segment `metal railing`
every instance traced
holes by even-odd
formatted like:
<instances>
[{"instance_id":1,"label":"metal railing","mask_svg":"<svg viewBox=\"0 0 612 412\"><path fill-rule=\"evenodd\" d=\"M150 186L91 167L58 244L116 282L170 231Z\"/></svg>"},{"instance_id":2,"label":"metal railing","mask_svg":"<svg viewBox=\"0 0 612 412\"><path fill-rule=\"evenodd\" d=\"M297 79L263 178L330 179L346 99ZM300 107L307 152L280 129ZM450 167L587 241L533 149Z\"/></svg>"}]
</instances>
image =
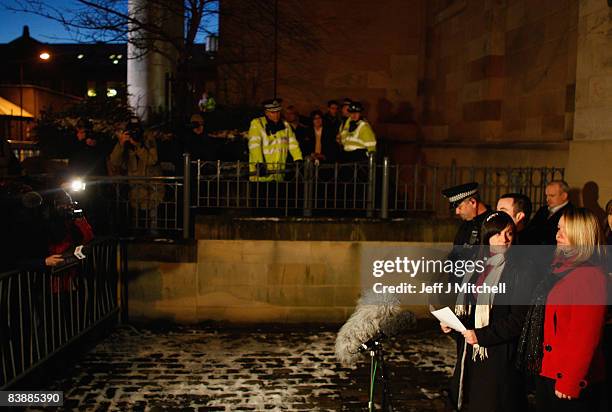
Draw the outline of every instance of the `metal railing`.
<instances>
[{"instance_id":1,"label":"metal railing","mask_svg":"<svg viewBox=\"0 0 612 412\"><path fill-rule=\"evenodd\" d=\"M28 158L40 156L40 150L39 146L37 142L30 141L8 140L8 142L16 157L20 162Z\"/></svg>"},{"instance_id":2,"label":"metal railing","mask_svg":"<svg viewBox=\"0 0 612 412\"><path fill-rule=\"evenodd\" d=\"M85 210L94 215L101 210L100 215L115 227L115 233L123 235L130 233L149 232L153 231L170 234L183 230L182 210L183 194L183 177L149 177L127 176L113 176L111 177L91 177L87 179L88 185L82 196L76 194L76 199L82 201ZM108 211L113 211L109 215Z\"/></svg>"},{"instance_id":3,"label":"metal railing","mask_svg":"<svg viewBox=\"0 0 612 412\"><path fill-rule=\"evenodd\" d=\"M551 180L564 178L564 169L551 167L508 167L504 168L393 164L386 158L378 165L371 156L367 162L355 163L320 163L307 160L302 163L270 165L266 169L244 162L217 162L192 161L186 153L183 160L183 176L162 177L128 176L109 176L88 177L86 192L74 194L74 198L80 202L95 227L106 226L109 234L126 235L146 234L190 237L192 209L240 209L268 215L321 216L342 216L346 215L388 218L412 212L424 212L448 217L448 203L441 193L444 188L472 181L479 182L481 196L484 202L494 207L500 195L510 192L524 193L531 198L534 210L545 204L545 187Z\"/></svg>"},{"instance_id":4,"label":"metal railing","mask_svg":"<svg viewBox=\"0 0 612 412\"><path fill-rule=\"evenodd\" d=\"M66 263L51 270L18 270L0 274L0 389L7 388L53 355L102 322L119 314L119 286L121 271L119 264L121 253L118 249L118 242L113 239L99 239L83 247L85 258L65 257Z\"/></svg>"},{"instance_id":5,"label":"metal railing","mask_svg":"<svg viewBox=\"0 0 612 412\"><path fill-rule=\"evenodd\" d=\"M448 203L440 193L445 188L472 181L479 182L482 200L494 207L499 196L510 191L528 195L533 203L534 209L545 204L545 187L551 180L563 178L564 168L517 168L469 167L391 164L387 158L377 166L371 157L369 162L342 164L314 163L308 160L302 164L274 165L271 173L262 174L259 169L247 163L208 162L194 161L190 172L195 175L195 193L192 203L199 208L251 209L260 210L279 210L287 216L293 210L310 217L314 212L349 211L363 213L370 217L377 214L384 219L390 215L416 211L448 215ZM273 179L268 182L261 179Z\"/></svg>"}]
</instances>

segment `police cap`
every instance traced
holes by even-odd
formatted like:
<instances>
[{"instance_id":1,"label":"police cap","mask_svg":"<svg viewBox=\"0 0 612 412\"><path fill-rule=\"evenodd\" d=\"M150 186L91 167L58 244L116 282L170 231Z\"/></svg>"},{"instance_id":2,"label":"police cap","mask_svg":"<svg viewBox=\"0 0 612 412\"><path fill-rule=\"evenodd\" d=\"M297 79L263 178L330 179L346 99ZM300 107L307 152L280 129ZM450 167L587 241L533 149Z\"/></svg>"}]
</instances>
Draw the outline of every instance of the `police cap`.
<instances>
[{"instance_id":1,"label":"police cap","mask_svg":"<svg viewBox=\"0 0 612 412\"><path fill-rule=\"evenodd\" d=\"M442 190L442 195L448 199L449 203L449 208L454 209L463 201L471 197L475 196L478 192L479 185L475 182L468 183L452 187Z\"/></svg>"},{"instance_id":2,"label":"police cap","mask_svg":"<svg viewBox=\"0 0 612 412\"><path fill-rule=\"evenodd\" d=\"M265 111L272 112L277 112L282 110L281 102L282 104L282 99L276 98L274 99L270 99L263 102L262 101L263 108L264 106Z\"/></svg>"},{"instance_id":3,"label":"police cap","mask_svg":"<svg viewBox=\"0 0 612 412\"><path fill-rule=\"evenodd\" d=\"M353 102L349 104L348 111L350 113L358 113L363 111L363 107L361 103L359 102Z\"/></svg>"}]
</instances>

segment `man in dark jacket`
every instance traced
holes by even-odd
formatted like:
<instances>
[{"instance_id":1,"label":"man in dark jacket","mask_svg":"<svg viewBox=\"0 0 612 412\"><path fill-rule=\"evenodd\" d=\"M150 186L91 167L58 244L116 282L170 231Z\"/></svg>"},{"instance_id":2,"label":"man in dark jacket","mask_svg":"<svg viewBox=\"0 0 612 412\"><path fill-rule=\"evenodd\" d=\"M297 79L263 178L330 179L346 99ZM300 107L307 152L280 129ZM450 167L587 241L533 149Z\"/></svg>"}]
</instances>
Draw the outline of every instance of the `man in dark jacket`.
<instances>
[{"instance_id":1,"label":"man in dark jacket","mask_svg":"<svg viewBox=\"0 0 612 412\"><path fill-rule=\"evenodd\" d=\"M339 106L338 102L334 100L330 100L328 103L328 109L323 118L324 122L324 126L332 130L335 136L338 132L341 125L342 120L339 111Z\"/></svg>"},{"instance_id":2,"label":"man in dark jacket","mask_svg":"<svg viewBox=\"0 0 612 412\"><path fill-rule=\"evenodd\" d=\"M214 161L218 159L217 152L217 145L214 139L207 134L205 130L204 118L199 114L193 114L190 119L190 129L184 139L184 151L191 154L191 160Z\"/></svg>"},{"instance_id":3,"label":"man in dark jacket","mask_svg":"<svg viewBox=\"0 0 612 412\"><path fill-rule=\"evenodd\" d=\"M532 203L528 196L518 193L508 193L503 195L498 199L496 211L502 211L511 216L516 226L517 233L516 234L517 239L515 243L521 245L529 245L533 244L526 231L526 228L530 218L532 210Z\"/></svg>"},{"instance_id":4,"label":"man in dark jacket","mask_svg":"<svg viewBox=\"0 0 612 412\"><path fill-rule=\"evenodd\" d=\"M94 135L90 122L82 119L77 122L75 134L71 142L71 149L68 166L72 174L79 177L90 176L106 175L106 156L108 153L108 149L101 140Z\"/></svg>"},{"instance_id":5,"label":"man in dark jacket","mask_svg":"<svg viewBox=\"0 0 612 412\"><path fill-rule=\"evenodd\" d=\"M477 250L476 245L479 245L481 227L484 220L491 212L488 206L483 203L480 199L478 183L473 182L445 189L441 193L448 199L450 209L455 210L455 214L459 216L463 222L459 228L453 243L455 245L449 257L450 260L468 259L473 258Z\"/></svg>"},{"instance_id":6,"label":"man in dark jacket","mask_svg":"<svg viewBox=\"0 0 612 412\"><path fill-rule=\"evenodd\" d=\"M547 185L545 190L547 206L543 206L538 210L526 229L526 236L536 245L556 245L556 236L558 223L565 210L573 207L569 200L569 186L564 180L553 180Z\"/></svg>"}]
</instances>

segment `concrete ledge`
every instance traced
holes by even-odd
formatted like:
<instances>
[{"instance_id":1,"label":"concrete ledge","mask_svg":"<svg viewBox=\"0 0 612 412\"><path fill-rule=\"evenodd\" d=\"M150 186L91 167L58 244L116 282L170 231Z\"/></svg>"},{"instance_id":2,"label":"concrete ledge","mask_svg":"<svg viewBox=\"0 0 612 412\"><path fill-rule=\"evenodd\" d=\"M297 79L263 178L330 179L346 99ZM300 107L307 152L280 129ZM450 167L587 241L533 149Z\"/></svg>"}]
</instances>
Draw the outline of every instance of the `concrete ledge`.
<instances>
[{"instance_id":1,"label":"concrete ledge","mask_svg":"<svg viewBox=\"0 0 612 412\"><path fill-rule=\"evenodd\" d=\"M452 242L460 222L453 218L434 218L427 213L420 217L410 217L386 220L358 218L258 218L223 216L196 216L195 239L238 240L300 240L323 241L401 241L424 242Z\"/></svg>"},{"instance_id":2,"label":"concrete ledge","mask_svg":"<svg viewBox=\"0 0 612 412\"><path fill-rule=\"evenodd\" d=\"M160 239L158 240L149 240L145 241L139 240L128 241L127 247L128 259L131 261L151 261L175 263L195 263L197 258L197 242L192 240L185 241L179 240Z\"/></svg>"}]
</instances>

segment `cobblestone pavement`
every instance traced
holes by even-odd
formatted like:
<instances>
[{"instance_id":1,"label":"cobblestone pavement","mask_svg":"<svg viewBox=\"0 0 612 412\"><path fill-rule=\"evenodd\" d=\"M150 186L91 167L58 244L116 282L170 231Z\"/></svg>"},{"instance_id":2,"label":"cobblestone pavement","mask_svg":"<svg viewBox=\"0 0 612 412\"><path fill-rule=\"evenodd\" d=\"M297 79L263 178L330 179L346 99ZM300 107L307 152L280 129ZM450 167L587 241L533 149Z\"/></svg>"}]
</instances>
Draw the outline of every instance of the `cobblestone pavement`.
<instances>
[{"instance_id":1,"label":"cobblestone pavement","mask_svg":"<svg viewBox=\"0 0 612 412\"><path fill-rule=\"evenodd\" d=\"M285 331L278 329L227 330L214 327L158 329L138 329L124 326L117 329L58 376L46 389L64 391L65 400L62 410L111 411L144 410L149 411L175 410L180 411L300 410L367 411L369 363L365 360L355 369L342 368L334 359L334 346L336 331L329 328L307 327ZM454 342L431 327L408 333L389 343L388 357L394 409L400 411L444 411L443 389L451 372L454 358Z\"/></svg>"}]
</instances>

